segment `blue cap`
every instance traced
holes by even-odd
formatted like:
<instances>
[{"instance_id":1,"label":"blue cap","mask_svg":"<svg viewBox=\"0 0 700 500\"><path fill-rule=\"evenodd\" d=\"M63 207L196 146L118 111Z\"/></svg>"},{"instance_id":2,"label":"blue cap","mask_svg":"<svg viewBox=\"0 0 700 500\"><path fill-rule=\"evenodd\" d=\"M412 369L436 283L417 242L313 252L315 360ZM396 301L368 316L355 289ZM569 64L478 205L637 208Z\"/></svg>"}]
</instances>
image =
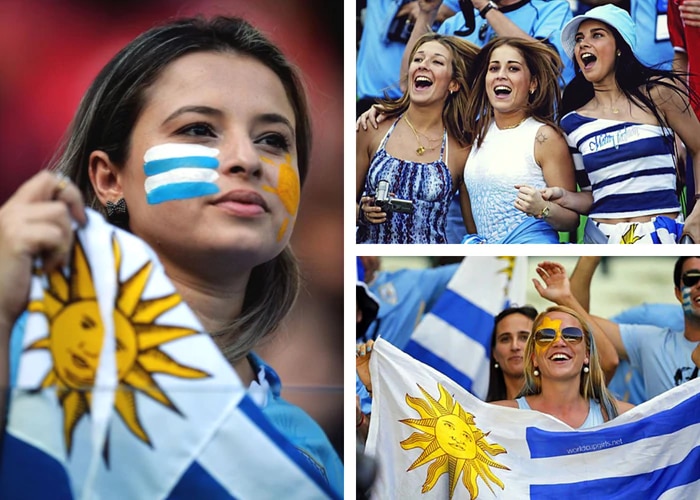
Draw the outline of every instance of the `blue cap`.
<instances>
[{"instance_id":1,"label":"blue cap","mask_svg":"<svg viewBox=\"0 0 700 500\"><path fill-rule=\"evenodd\" d=\"M611 4L608 4L593 8L581 15L575 17L566 24L563 29L561 35L561 40L563 49L570 59L574 60L575 37L578 30L579 26L583 21L591 19L600 21L610 26L616 30L630 47L633 53L636 53L636 42L635 25L628 12Z\"/></svg>"}]
</instances>

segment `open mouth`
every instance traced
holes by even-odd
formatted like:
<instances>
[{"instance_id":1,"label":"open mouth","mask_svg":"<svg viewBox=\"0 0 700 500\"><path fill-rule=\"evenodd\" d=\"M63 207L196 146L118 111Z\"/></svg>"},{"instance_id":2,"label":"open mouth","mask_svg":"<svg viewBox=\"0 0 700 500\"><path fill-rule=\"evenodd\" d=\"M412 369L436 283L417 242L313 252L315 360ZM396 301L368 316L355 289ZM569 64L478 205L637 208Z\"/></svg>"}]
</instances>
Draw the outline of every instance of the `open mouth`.
<instances>
[{"instance_id":1,"label":"open mouth","mask_svg":"<svg viewBox=\"0 0 700 500\"><path fill-rule=\"evenodd\" d=\"M555 353L554 355L550 356L550 360L557 362L562 362L570 360L572 358L568 355L563 353Z\"/></svg>"},{"instance_id":2,"label":"open mouth","mask_svg":"<svg viewBox=\"0 0 700 500\"><path fill-rule=\"evenodd\" d=\"M588 68L594 64L597 60L597 57L590 53L585 52L580 55L580 58L584 68Z\"/></svg>"},{"instance_id":3,"label":"open mouth","mask_svg":"<svg viewBox=\"0 0 700 500\"><path fill-rule=\"evenodd\" d=\"M494 88L494 92L496 96L507 96L511 94L513 90L509 87L504 85L499 85Z\"/></svg>"},{"instance_id":4,"label":"open mouth","mask_svg":"<svg viewBox=\"0 0 700 500\"><path fill-rule=\"evenodd\" d=\"M423 89L431 87L433 85L433 81L428 78L428 77L423 76L419 76L414 79L414 86L418 89Z\"/></svg>"}]
</instances>

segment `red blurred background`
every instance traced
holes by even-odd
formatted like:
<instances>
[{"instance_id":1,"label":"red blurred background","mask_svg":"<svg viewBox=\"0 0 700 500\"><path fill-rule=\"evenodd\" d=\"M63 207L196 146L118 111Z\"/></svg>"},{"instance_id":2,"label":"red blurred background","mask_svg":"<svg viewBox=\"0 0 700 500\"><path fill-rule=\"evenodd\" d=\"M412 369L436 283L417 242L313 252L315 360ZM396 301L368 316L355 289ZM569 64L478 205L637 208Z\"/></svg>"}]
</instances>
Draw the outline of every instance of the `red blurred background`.
<instances>
[{"instance_id":1,"label":"red blurred background","mask_svg":"<svg viewBox=\"0 0 700 500\"><path fill-rule=\"evenodd\" d=\"M292 244L302 264L305 279L304 288L293 313L276 337L259 350L260 354L278 370L286 387L283 394L289 400L303 407L322 425L342 456L343 395L342 350L343 269L342 188L343 155L342 136L343 96L343 3L320 0L229 0L211 1L155 0L1 0L0 8L0 204L4 203L20 184L46 165L60 142L82 95L101 67L122 47L139 33L171 17L205 14L238 15L247 19L268 35L302 69L310 98L314 135L310 174L304 187L300 212Z\"/></svg>"}]
</instances>

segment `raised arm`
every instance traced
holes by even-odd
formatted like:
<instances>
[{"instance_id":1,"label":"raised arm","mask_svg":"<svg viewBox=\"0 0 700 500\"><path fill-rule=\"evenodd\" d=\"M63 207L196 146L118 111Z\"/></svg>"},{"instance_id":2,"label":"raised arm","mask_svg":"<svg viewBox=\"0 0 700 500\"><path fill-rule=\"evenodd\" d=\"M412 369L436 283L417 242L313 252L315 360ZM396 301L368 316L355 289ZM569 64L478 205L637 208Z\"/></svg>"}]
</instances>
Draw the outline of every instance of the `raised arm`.
<instances>
[{"instance_id":1,"label":"raised arm","mask_svg":"<svg viewBox=\"0 0 700 500\"><path fill-rule=\"evenodd\" d=\"M572 293L586 311L590 312L590 288L593 276L601 260L600 256L583 256L579 258L570 278L570 285Z\"/></svg>"},{"instance_id":2,"label":"raised arm","mask_svg":"<svg viewBox=\"0 0 700 500\"><path fill-rule=\"evenodd\" d=\"M601 325L598 320L603 318L595 318L586 311L572 293L569 280L562 265L555 262L546 261L538 264L537 272L544 284L540 283L537 279L533 279L533 283L540 296L557 304L568 307L579 313L590 326L600 358L601 366L605 374L606 383L611 380L619 363L619 356L615 345L604 331L608 325ZM614 323L604 320L616 327ZM619 327L617 336L619 337Z\"/></svg>"},{"instance_id":3,"label":"raised arm","mask_svg":"<svg viewBox=\"0 0 700 500\"><path fill-rule=\"evenodd\" d=\"M82 225L87 221L82 197L78 189L64 177L60 177L43 170L20 187L0 209L0 389L3 393L0 397L0 430L4 427L5 405L4 391L9 387L9 338L13 325L26 307L29 294L32 266L35 259L41 256L43 261L43 269L46 273L66 263L73 243L72 218Z\"/></svg>"}]
</instances>

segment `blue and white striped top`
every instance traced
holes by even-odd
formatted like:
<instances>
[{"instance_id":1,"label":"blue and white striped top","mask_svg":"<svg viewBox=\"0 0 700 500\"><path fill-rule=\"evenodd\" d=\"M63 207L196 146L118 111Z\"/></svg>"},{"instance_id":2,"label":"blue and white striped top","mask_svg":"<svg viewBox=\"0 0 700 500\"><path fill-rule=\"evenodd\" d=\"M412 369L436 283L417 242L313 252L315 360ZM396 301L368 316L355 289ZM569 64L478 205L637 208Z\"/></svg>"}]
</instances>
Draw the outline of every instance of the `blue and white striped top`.
<instances>
[{"instance_id":1,"label":"blue and white striped top","mask_svg":"<svg viewBox=\"0 0 700 500\"><path fill-rule=\"evenodd\" d=\"M675 190L676 184L673 141L661 126L586 117L571 111L561 121L576 168L576 179L582 191L592 191L594 201L588 216L598 219L629 218L647 215L680 212L680 204Z\"/></svg>"}]
</instances>

